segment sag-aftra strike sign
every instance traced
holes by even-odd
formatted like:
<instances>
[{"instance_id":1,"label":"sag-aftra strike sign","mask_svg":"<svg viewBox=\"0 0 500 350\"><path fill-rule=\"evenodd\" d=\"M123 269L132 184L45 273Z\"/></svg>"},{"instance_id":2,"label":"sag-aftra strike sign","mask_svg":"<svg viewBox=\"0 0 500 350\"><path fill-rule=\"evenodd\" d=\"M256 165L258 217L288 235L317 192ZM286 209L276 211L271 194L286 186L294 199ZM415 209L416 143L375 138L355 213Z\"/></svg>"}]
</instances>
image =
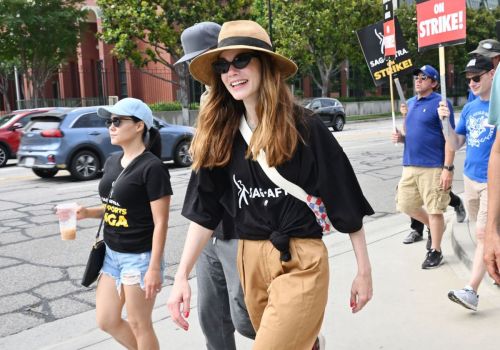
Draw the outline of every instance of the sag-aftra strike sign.
<instances>
[{"instance_id":1,"label":"sag-aftra strike sign","mask_svg":"<svg viewBox=\"0 0 500 350\"><path fill-rule=\"evenodd\" d=\"M384 40L384 34L383 21L380 21L375 24L368 26L357 31L357 35L366 61L371 73L373 79L376 87L388 81L390 74L403 74L412 72L413 68L412 60L396 16L394 19L394 29L395 37L394 44L397 44L397 50L395 50L394 59L395 64L388 68L388 61L384 58L386 40Z\"/></svg>"},{"instance_id":2,"label":"sag-aftra strike sign","mask_svg":"<svg viewBox=\"0 0 500 350\"><path fill-rule=\"evenodd\" d=\"M441 45L446 46L464 43L466 36L466 7L465 0L421 0L417 2L417 24L418 50L433 48Z\"/></svg>"}]
</instances>

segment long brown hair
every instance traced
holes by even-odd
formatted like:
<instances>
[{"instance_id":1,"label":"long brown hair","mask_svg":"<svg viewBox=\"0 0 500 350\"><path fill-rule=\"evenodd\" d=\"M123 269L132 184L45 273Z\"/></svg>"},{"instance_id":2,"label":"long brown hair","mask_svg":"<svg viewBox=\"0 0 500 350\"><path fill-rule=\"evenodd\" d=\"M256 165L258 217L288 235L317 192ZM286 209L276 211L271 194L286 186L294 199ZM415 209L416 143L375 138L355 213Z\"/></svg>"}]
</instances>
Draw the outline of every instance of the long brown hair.
<instances>
[{"instance_id":1,"label":"long brown hair","mask_svg":"<svg viewBox=\"0 0 500 350\"><path fill-rule=\"evenodd\" d=\"M261 83L256 110L259 120L258 125L254 132L247 152L246 157L255 160L261 149L266 152L267 161L270 166L277 166L291 159L301 138L296 126L296 122L303 117L294 104L292 95L289 88L281 76L278 70L273 69L273 63L268 55L260 53L259 58L261 62ZM239 129L240 118L245 111L244 102L235 100L227 90L222 82L221 78L213 73L211 87L206 100L200 111L197 122L195 135L191 144L191 151L193 158L193 169L197 170L203 167L211 168L225 165L230 161L234 138Z\"/></svg>"}]
</instances>

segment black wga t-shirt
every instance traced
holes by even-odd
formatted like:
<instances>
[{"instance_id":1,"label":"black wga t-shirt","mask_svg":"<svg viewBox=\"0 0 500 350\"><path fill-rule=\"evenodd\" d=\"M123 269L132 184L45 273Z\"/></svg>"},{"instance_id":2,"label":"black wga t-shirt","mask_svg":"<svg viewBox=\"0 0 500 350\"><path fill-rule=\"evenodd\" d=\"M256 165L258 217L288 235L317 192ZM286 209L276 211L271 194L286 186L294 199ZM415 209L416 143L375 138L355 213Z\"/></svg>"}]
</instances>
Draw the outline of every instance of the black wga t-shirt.
<instances>
[{"instance_id":1,"label":"black wga t-shirt","mask_svg":"<svg viewBox=\"0 0 500 350\"><path fill-rule=\"evenodd\" d=\"M102 201L106 206L104 217L104 240L111 249L121 252L136 253L146 252L152 249L152 241L154 226L150 203L165 196L172 194L169 171L166 166L156 156L149 152L143 152L135 162L131 162L118 181L116 181L112 196L108 199L112 182L116 180L123 168L121 165L122 153L113 154L109 157L104 166L104 173L99 185L99 192Z\"/></svg>"},{"instance_id":2,"label":"black wga t-shirt","mask_svg":"<svg viewBox=\"0 0 500 350\"><path fill-rule=\"evenodd\" d=\"M231 159L227 166L210 169L204 168L192 173L182 212L185 217L209 229L214 229L224 217L227 212L234 220L233 230L236 238L255 240L268 240L273 231L284 233L291 237L322 238L322 230L312 212L305 203L297 199L277 186L269 179L256 161L245 159L247 145L238 131L235 137ZM362 192L350 162L341 147L320 119L314 116L306 115L304 125L296 125L305 142L299 144L291 160L277 167L280 174L288 180L303 188L307 193L322 198L326 206L328 215L335 229L341 232L350 233L359 230L362 226L363 217L374 213Z\"/></svg>"}]
</instances>

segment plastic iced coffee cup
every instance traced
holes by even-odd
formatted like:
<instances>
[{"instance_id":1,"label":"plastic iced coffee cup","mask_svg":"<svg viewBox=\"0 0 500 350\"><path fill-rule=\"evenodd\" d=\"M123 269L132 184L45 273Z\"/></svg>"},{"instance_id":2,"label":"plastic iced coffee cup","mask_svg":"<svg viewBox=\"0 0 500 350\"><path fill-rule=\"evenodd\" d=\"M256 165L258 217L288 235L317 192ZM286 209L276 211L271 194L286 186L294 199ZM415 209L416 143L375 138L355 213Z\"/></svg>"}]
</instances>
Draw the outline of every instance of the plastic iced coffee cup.
<instances>
[{"instance_id":1,"label":"plastic iced coffee cup","mask_svg":"<svg viewBox=\"0 0 500 350\"><path fill-rule=\"evenodd\" d=\"M76 211L78 206L77 203L63 203L56 206L61 236L61 240L74 240L76 237Z\"/></svg>"}]
</instances>

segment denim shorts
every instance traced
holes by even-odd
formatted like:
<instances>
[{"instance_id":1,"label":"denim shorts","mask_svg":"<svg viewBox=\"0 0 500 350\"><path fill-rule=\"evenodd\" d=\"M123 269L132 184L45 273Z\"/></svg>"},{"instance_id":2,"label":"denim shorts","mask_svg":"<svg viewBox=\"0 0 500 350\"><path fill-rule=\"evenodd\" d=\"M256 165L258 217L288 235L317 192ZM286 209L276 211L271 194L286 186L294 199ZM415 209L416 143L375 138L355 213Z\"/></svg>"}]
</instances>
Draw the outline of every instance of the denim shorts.
<instances>
[{"instance_id":1,"label":"denim shorts","mask_svg":"<svg viewBox=\"0 0 500 350\"><path fill-rule=\"evenodd\" d=\"M127 285L132 285L139 284L144 291L144 277L149 267L151 256L151 251L140 253L124 253L115 251L106 245L106 251L103 266L100 272L110 276L115 279L117 291L120 294L122 284ZM161 281L163 284L164 278L165 263L162 257L161 266Z\"/></svg>"}]
</instances>

